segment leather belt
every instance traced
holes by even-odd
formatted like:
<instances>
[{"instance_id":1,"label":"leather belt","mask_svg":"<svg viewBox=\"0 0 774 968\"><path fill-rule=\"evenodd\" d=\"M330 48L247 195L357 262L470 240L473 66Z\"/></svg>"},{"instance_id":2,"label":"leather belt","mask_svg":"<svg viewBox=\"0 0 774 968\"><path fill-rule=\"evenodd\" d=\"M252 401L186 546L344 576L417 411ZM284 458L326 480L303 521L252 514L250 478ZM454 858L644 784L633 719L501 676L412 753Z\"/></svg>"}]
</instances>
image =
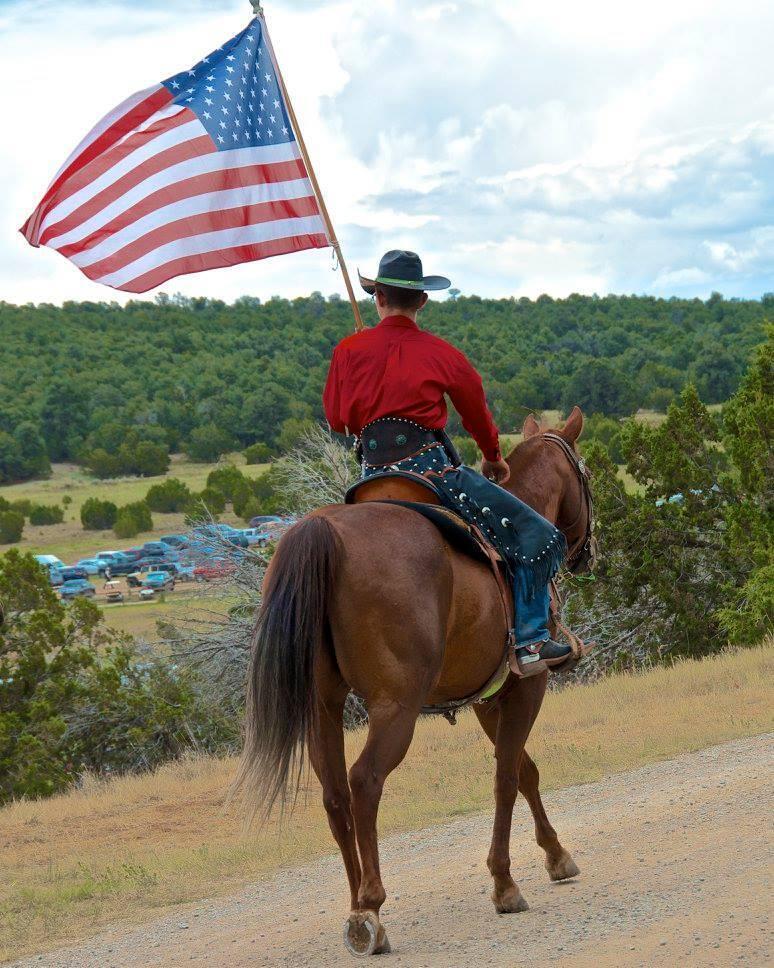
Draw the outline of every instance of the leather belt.
<instances>
[{"instance_id":1,"label":"leather belt","mask_svg":"<svg viewBox=\"0 0 774 968\"><path fill-rule=\"evenodd\" d=\"M411 457L430 447L444 442L444 431L431 430L405 418L385 417L371 422L362 429L358 442L358 455L368 466L375 467L389 465Z\"/></svg>"}]
</instances>

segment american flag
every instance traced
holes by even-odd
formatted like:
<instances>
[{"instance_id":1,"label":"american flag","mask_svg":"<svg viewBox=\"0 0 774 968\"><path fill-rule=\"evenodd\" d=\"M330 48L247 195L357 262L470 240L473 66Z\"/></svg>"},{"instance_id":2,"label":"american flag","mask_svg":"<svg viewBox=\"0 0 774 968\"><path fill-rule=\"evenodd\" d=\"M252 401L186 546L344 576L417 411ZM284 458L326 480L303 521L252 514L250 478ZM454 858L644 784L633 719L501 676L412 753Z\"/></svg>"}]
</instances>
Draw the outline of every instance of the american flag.
<instances>
[{"instance_id":1,"label":"american flag","mask_svg":"<svg viewBox=\"0 0 774 968\"><path fill-rule=\"evenodd\" d=\"M125 100L90 132L62 167L44 197L21 230L31 245L52 247L78 266L88 278L119 290L143 293L176 276L331 244L291 123L278 80L276 64L263 20L257 17L238 35L191 68Z\"/></svg>"}]
</instances>

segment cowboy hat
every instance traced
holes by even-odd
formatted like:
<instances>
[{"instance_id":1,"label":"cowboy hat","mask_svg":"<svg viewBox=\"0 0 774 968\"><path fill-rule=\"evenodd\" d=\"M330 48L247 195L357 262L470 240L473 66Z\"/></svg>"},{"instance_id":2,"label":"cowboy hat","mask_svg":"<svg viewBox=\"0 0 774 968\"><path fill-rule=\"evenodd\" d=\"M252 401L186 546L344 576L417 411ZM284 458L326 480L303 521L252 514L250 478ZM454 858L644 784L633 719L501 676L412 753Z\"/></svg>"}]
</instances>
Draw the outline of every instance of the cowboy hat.
<instances>
[{"instance_id":1,"label":"cowboy hat","mask_svg":"<svg viewBox=\"0 0 774 968\"><path fill-rule=\"evenodd\" d=\"M377 275L373 279L365 277L358 271L360 284L369 295L374 295L376 282L387 286L418 291L430 291L448 289L451 285L450 279L442 276L423 276L423 269L420 257L415 253L404 250L391 250L384 255L380 261Z\"/></svg>"}]
</instances>

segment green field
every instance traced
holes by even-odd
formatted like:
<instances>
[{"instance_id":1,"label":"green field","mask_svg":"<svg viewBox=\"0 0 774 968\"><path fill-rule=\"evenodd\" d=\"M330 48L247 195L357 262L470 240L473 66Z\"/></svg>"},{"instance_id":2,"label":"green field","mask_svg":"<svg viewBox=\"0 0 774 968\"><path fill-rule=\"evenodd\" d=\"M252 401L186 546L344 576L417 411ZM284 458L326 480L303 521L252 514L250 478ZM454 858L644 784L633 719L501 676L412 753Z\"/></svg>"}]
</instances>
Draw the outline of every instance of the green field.
<instances>
[{"instance_id":1,"label":"green field","mask_svg":"<svg viewBox=\"0 0 774 968\"><path fill-rule=\"evenodd\" d=\"M102 550L120 549L137 545L163 535L184 530L184 516L180 514L153 514L154 529L129 540L118 540L111 530L100 532L83 530L80 520L80 509L84 501L92 497L109 500L118 505L142 500L151 486L171 477L181 479L193 491L201 491L205 485L208 474L218 465L195 463L180 455L172 455L169 473L164 476L145 478L130 477L99 481L86 474L82 468L71 464L54 464L51 478L0 487L0 494L9 501L24 499L43 504L61 504L63 497L69 495L73 502L65 511L65 521L58 525L36 527L26 524L22 541L14 546L23 551L56 555L68 564ZM255 478L265 472L268 465L245 465L242 454L233 454L226 461L239 465L245 474ZM236 525L244 523L226 512L221 520ZM0 545L0 554L8 550L10 545Z\"/></svg>"}]
</instances>

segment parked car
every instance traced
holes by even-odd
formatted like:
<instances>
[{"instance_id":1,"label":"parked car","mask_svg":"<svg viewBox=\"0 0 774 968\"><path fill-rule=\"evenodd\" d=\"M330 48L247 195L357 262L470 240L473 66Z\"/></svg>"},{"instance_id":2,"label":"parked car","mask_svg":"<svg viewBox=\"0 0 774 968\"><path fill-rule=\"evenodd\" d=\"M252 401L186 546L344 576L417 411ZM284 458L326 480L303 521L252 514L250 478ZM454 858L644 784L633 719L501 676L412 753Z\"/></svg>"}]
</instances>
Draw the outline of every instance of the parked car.
<instances>
[{"instance_id":1,"label":"parked car","mask_svg":"<svg viewBox=\"0 0 774 968\"><path fill-rule=\"evenodd\" d=\"M111 577L122 575L126 575L138 569L137 562L131 558L122 555L121 557L117 557L106 563L105 568L110 570ZM107 573L103 570L103 574Z\"/></svg>"},{"instance_id":2,"label":"parked car","mask_svg":"<svg viewBox=\"0 0 774 968\"><path fill-rule=\"evenodd\" d=\"M86 579L75 579L73 580L64 582L59 590L59 593L62 599L72 599L78 597L93 597L96 593L95 587Z\"/></svg>"},{"instance_id":3,"label":"parked car","mask_svg":"<svg viewBox=\"0 0 774 968\"><path fill-rule=\"evenodd\" d=\"M187 536L183 535L178 535L173 534L160 537L161 542L173 548L180 549L186 546L189 540Z\"/></svg>"},{"instance_id":4,"label":"parked car","mask_svg":"<svg viewBox=\"0 0 774 968\"><path fill-rule=\"evenodd\" d=\"M153 556L163 557L169 549L162 541L153 541L151 542L146 542L142 547L142 551L146 557Z\"/></svg>"},{"instance_id":5,"label":"parked car","mask_svg":"<svg viewBox=\"0 0 774 968\"><path fill-rule=\"evenodd\" d=\"M242 529L242 533L246 538L249 546L257 545L262 548L272 540L272 535L267 531L259 526Z\"/></svg>"},{"instance_id":6,"label":"parked car","mask_svg":"<svg viewBox=\"0 0 774 968\"><path fill-rule=\"evenodd\" d=\"M177 571L175 576L176 580L182 582L195 580L195 564L191 562L181 563L176 563Z\"/></svg>"},{"instance_id":7,"label":"parked car","mask_svg":"<svg viewBox=\"0 0 774 968\"><path fill-rule=\"evenodd\" d=\"M148 574L152 574L158 571L163 572L174 577L178 572L178 567L176 563L172 562L154 561L153 564L149 565L147 571Z\"/></svg>"},{"instance_id":8,"label":"parked car","mask_svg":"<svg viewBox=\"0 0 774 968\"><path fill-rule=\"evenodd\" d=\"M222 558L220 559L212 559L209 561L201 564L194 569L194 577L196 581L212 581L222 579L232 575L236 569L235 563Z\"/></svg>"},{"instance_id":9,"label":"parked car","mask_svg":"<svg viewBox=\"0 0 774 968\"><path fill-rule=\"evenodd\" d=\"M173 590L175 586L175 578L164 571L154 571L147 574L142 581L142 587L147 588L151 588L155 591Z\"/></svg>"},{"instance_id":10,"label":"parked car","mask_svg":"<svg viewBox=\"0 0 774 968\"><path fill-rule=\"evenodd\" d=\"M79 560L76 564L76 566L85 570L88 575L104 575L105 564L104 561L94 558L86 558Z\"/></svg>"},{"instance_id":11,"label":"parked car","mask_svg":"<svg viewBox=\"0 0 774 968\"><path fill-rule=\"evenodd\" d=\"M52 566L49 570L49 581L52 588L61 587L64 581L62 574L61 569Z\"/></svg>"},{"instance_id":12,"label":"parked car","mask_svg":"<svg viewBox=\"0 0 774 968\"><path fill-rule=\"evenodd\" d=\"M105 583L104 589L107 603L116 604L124 601L124 594L120 583L116 581L110 581Z\"/></svg>"},{"instance_id":13,"label":"parked car","mask_svg":"<svg viewBox=\"0 0 774 968\"><path fill-rule=\"evenodd\" d=\"M108 562L112 560L116 556L123 554L123 552L116 550L112 551L106 551L98 552L95 556L97 560Z\"/></svg>"},{"instance_id":14,"label":"parked car","mask_svg":"<svg viewBox=\"0 0 774 968\"><path fill-rule=\"evenodd\" d=\"M89 573L85 568L77 566L67 566L58 570L64 583L76 579L88 579Z\"/></svg>"},{"instance_id":15,"label":"parked car","mask_svg":"<svg viewBox=\"0 0 774 968\"><path fill-rule=\"evenodd\" d=\"M260 527L264 525L268 526L275 525L281 525L284 523L283 518L278 516L266 515L259 515L252 518L249 522L249 527Z\"/></svg>"},{"instance_id":16,"label":"parked car","mask_svg":"<svg viewBox=\"0 0 774 968\"><path fill-rule=\"evenodd\" d=\"M33 556L38 563L45 568L51 568L52 566L59 569L65 567L64 563L58 558L56 556L39 554Z\"/></svg>"}]
</instances>

